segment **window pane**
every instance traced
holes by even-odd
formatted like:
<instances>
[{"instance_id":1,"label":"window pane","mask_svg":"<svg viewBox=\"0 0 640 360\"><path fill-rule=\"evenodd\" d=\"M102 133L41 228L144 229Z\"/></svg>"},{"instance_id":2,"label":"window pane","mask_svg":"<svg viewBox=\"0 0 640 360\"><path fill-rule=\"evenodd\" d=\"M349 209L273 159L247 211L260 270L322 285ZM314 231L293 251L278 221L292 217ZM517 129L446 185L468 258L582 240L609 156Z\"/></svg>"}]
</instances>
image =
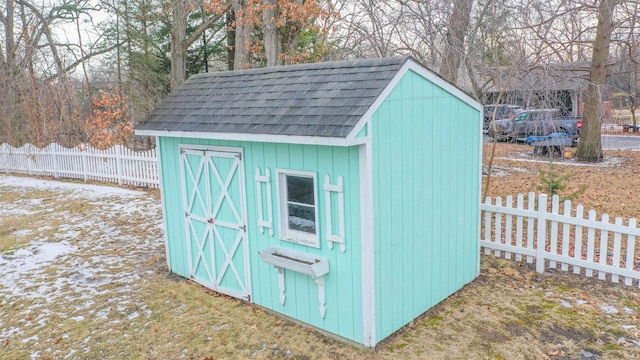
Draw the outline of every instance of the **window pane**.
<instances>
[{"instance_id":1,"label":"window pane","mask_svg":"<svg viewBox=\"0 0 640 360\"><path fill-rule=\"evenodd\" d=\"M289 216L288 220L290 229L314 234L316 233L315 212L315 208L312 206L308 206L292 204L288 204L288 210Z\"/></svg>"},{"instance_id":2,"label":"window pane","mask_svg":"<svg viewBox=\"0 0 640 360\"><path fill-rule=\"evenodd\" d=\"M313 178L307 177L302 177L287 175L287 200L299 203L311 205L315 205L314 194L314 189Z\"/></svg>"}]
</instances>

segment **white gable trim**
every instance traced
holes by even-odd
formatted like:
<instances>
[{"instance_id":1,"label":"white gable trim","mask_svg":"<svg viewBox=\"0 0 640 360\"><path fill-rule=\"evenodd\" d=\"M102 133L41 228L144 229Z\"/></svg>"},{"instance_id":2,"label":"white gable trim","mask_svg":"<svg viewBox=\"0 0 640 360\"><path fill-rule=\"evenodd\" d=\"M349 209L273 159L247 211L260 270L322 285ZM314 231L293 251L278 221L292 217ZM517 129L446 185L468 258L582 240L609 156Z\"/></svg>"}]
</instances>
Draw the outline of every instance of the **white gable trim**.
<instances>
[{"instance_id":1,"label":"white gable trim","mask_svg":"<svg viewBox=\"0 0 640 360\"><path fill-rule=\"evenodd\" d=\"M408 71L412 70L427 80L433 83L482 113L483 109L482 105L470 96L452 84L446 81L417 62L409 58L400 69L358 122L346 138L350 140L354 140L365 125L398 84Z\"/></svg>"},{"instance_id":2,"label":"white gable trim","mask_svg":"<svg viewBox=\"0 0 640 360\"><path fill-rule=\"evenodd\" d=\"M155 130L141 130L137 129L134 134L141 136L172 137L220 140L239 141L278 143L331 146L339 146L343 147L363 144L368 140L365 138L358 138L352 139L332 137L306 136L281 135L261 134L231 133L222 133L194 131L177 131Z\"/></svg>"}]
</instances>

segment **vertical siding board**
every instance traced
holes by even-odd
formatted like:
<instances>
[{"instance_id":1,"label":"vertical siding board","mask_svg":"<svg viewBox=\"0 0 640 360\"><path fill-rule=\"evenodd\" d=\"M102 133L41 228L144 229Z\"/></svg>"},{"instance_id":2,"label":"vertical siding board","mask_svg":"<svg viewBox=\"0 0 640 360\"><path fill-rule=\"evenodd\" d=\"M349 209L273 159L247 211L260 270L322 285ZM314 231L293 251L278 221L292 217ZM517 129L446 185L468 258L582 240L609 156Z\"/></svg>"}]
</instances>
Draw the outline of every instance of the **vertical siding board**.
<instances>
[{"instance_id":1,"label":"vertical siding board","mask_svg":"<svg viewBox=\"0 0 640 360\"><path fill-rule=\"evenodd\" d=\"M349 329L344 330L341 323L348 319L343 319L343 315L351 318L352 314L344 314L344 310L351 307L342 305L348 297L342 298L338 295L343 291L350 291L344 288L343 281L348 280L348 273L342 270L349 265L341 261L342 257L337 256L337 246L334 245L333 250L329 250L327 246L326 235L326 210L325 197L323 188L325 175L329 174L332 180L339 174L334 173L334 153L336 149L324 147L314 147L316 150L315 159L317 173L318 189L317 199L319 203L318 213L319 219L318 223L320 236L319 239L320 248L323 256L329 259L330 269L329 273L325 278L326 309L326 313L324 321L327 330L335 332L353 335ZM313 285L309 287L310 297L315 305L317 302L317 288ZM321 320L317 314L317 305L312 308L312 317ZM314 165L308 163L305 158L305 166L310 168ZM347 251L351 250L350 245Z\"/></svg>"},{"instance_id":2,"label":"vertical siding board","mask_svg":"<svg viewBox=\"0 0 640 360\"><path fill-rule=\"evenodd\" d=\"M392 236L391 215L391 210L389 202L389 197L392 192L390 188L392 183L391 179L392 173L390 168L392 161L391 156L391 145L389 133L391 129L391 124L387 119L391 116L390 107L391 101L386 101L378 111L376 117L373 121L374 127L379 129L373 134L375 142L373 148L374 157L377 158L379 172L374 192L375 209L378 214L374 215L374 221L377 235L375 241L377 249L375 254L376 260L375 266L376 272L375 278L377 297L375 305L376 310L376 334L379 339L382 334L387 333L387 329L382 329L383 324L390 324L392 320L391 315L393 305L387 295L393 280L391 272L392 264L391 260L393 248L390 244ZM391 98L395 91L390 94Z\"/></svg>"},{"instance_id":3,"label":"vertical siding board","mask_svg":"<svg viewBox=\"0 0 640 360\"><path fill-rule=\"evenodd\" d=\"M400 134L399 138L404 140L400 143L401 148L396 156L399 156L402 168L402 174L403 182L396 182L402 184L401 199L402 216L401 221L402 226L401 231L402 236L400 237L402 251L398 254L402 265L402 281L400 285L404 288L409 287L413 289L421 285L414 282L414 275L419 263L416 262L417 258L414 247L416 242L412 240L414 236L412 232L413 224L412 218L414 209L413 202L415 195L416 182L420 180L414 177L412 132L415 131L415 122L416 118L413 112L413 97L414 95L413 88L416 85L415 76L410 76L403 89L403 100L400 101L402 122L396 126ZM396 320L399 326L404 325L403 319L410 318L415 306L413 294L409 293L401 298L402 317Z\"/></svg>"},{"instance_id":4,"label":"vertical siding board","mask_svg":"<svg viewBox=\"0 0 640 360\"><path fill-rule=\"evenodd\" d=\"M269 167L271 175L271 180L270 189L272 196L272 202L271 206L273 218L272 224L275 235L271 236L265 232L265 236L259 238L266 240L264 244L258 244L258 248L256 251L273 246L278 246L279 222L277 190L276 191L277 181L276 177L277 157L276 145L272 143L264 143L262 149L263 162L261 166L265 169ZM284 308L279 299L278 279L274 268L266 264L257 256L255 266L252 263L252 270L254 273L259 272L259 277L261 293L264 299L255 299L257 303L280 312L284 312Z\"/></svg>"},{"instance_id":5,"label":"vertical siding board","mask_svg":"<svg viewBox=\"0 0 640 360\"><path fill-rule=\"evenodd\" d=\"M285 276L288 297L290 296L296 299L296 301L289 304L293 309L295 318L306 322L310 322L309 307L301 307L297 306L303 301L310 304L309 300L308 277L297 273L289 272L292 276ZM289 145L283 144L283 148L288 150L288 165L284 169L305 170L302 153L302 145ZM307 246L291 243L294 249L301 252L309 252Z\"/></svg>"},{"instance_id":6,"label":"vertical siding board","mask_svg":"<svg viewBox=\"0 0 640 360\"><path fill-rule=\"evenodd\" d=\"M361 311L353 311L361 309L361 304L357 305L353 303L355 297L342 299L338 294L347 294L352 291L361 291L361 286L356 289L352 284L356 284L361 283L353 276L357 275L355 271L349 271L349 269L357 269L353 262L354 248L354 242L352 237L345 233L346 245L347 248L345 253L341 252L339 244L334 244L333 249L329 251L331 260L335 266L336 274L342 274L344 275L331 278L337 286L333 287L334 294L332 295L337 299L333 308L338 319L338 325L340 332L347 333L353 337L357 334L354 331L354 315L358 314L357 319L361 318ZM327 167L325 173L331 174L331 184L337 183L338 176L343 176L343 189L349 189L348 183L354 180L350 178L350 165L355 166L355 170L359 169L357 162L351 165L349 154L350 149L346 148L334 148L331 152L331 161L326 163ZM359 197L351 199L358 200L355 204L345 199L345 216L354 210L352 206L360 207ZM345 227L345 231L349 228L359 228L360 223L353 224L346 219L348 225ZM337 220L337 206L332 207L332 216ZM326 249L326 240L320 245ZM355 191L344 195L351 197ZM330 204L324 204L324 206L330 206ZM357 254L361 254L358 250Z\"/></svg>"},{"instance_id":7,"label":"vertical siding board","mask_svg":"<svg viewBox=\"0 0 640 360\"><path fill-rule=\"evenodd\" d=\"M263 143L251 143L243 144L239 143L234 146L243 148L244 156L245 188L246 194L245 198L247 219L245 219L247 228L249 273L251 284L252 301L256 302L264 300L262 293L262 281L261 274L254 271L254 268L258 268L260 263L258 253L261 248L260 245L265 243L263 239L264 235L268 236L268 231L266 228L264 234L259 233L257 223L257 207L258 201L256 192L255 171L256 167L260 167L261 175L265 173L262 147ZM264 271L271 273L268 268ZM266 199L265 193L263 196Z\"/></svg>"},{"instance_id":8,"label":"vertical siding board","mask_svg":"<svg viewBox=\"0 0 640 360\"><path fill-rule=\"evenodd\" d=\"M423 200L426 190L426 180L423 174L423 170L425 166L412 166L412 177L415 181L412 196L412 208L413 210L412 223L424 223L424 211ZM428 118L428 114L424 112L421 102L416 101L411 104L415 119L410 134L416 156L411 156L410 159L419 158L424 158L424 139L423 135L424 129L424 121ZM425 284L430 280L422 276L425 266L416 266L413 271L414 275L413 288L414 286L413 301L414 306L425 307L425 295L423 291L418 289L426 288ZM422 264L426 256L424 245L424 241L414 241L412 252L416 264ZM423 82L418 81L413 85L419 87L418 94L422 94L423 86Z\"/></svg>"}]
</instances>

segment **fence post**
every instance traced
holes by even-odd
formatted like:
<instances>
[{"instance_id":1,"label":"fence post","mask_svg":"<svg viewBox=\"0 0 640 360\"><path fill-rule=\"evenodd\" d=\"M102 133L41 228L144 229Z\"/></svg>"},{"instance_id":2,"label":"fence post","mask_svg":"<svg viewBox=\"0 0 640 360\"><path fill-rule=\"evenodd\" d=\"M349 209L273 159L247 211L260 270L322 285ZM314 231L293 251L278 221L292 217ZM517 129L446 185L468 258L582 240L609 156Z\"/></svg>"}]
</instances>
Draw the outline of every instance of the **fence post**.
<instances>
[{"instance_id":1,"label":"fence post","mask_svg":"<svg viewBox=\"0 0 640 360\"><path fill-rule=\"evenodd\" d=\"M58 178L58 171L57 152L54 145L50 145L49 147L52 151L52 159L54 174L54 178Z\"/></svg>"},{"instance_id":2,"label":"fence post","mask_svg":"<svg viewBox=\"0 0 640 360\"><path fill-rule=\"evenodd\" d=\"M122 168L122 146L120 145L115 145L116 161L116 166L118 185L122 185L123 181L122 179L123 175Z\"/></svg>"},{"instance_id":3,"label":"fence post","mask_svg":"<svg viewBox=\"0 0 640 360\"><path fill-rule=\"evenodd\" d=\"M538 198L538 205L537 228L536 260L536 271L539 273L543 273L545 269L545 257L544 257L546 242L546 230L547 226L546 222L547 206L547 194L540 194Z\"/></svg>"},{"instance_id":4,"label":"fence post","mask_svg":"<svg viewBox=\"0 0 640 360\"><path fill-rule=\"evenodd\" d=\"M23 146L25 156L25 160L27 168L27 172L30 177L32 175L31 170L32 166L31 165L31 159L30 157L31 153L30 144L25 144L24 148Z\"/></svg>"},{"instance_id":5,"label":"fence post","mask_svg":"<svg viewBox=\"0 0 640 360\"><path fill-rule=\"evenodd\" d=\"M6 173L8 173L8 147L4 142L1 146L0 144L0 151L3 155L4 160L3 162L3 166L4 168Z\"/></svg>"},{"instance_id":6,"label":"fence post","mask_svg":"<svg viewBox=\"0 0 640 360\"><path fill-rule=\"evenodd\" d=\"M88 150L83 147L81 150L81 156L83 171L82 170L83 175L83 179L86 183L87 179L87 173L88 169L86 156L85 152Z\"/></svg>"}]
</instances>

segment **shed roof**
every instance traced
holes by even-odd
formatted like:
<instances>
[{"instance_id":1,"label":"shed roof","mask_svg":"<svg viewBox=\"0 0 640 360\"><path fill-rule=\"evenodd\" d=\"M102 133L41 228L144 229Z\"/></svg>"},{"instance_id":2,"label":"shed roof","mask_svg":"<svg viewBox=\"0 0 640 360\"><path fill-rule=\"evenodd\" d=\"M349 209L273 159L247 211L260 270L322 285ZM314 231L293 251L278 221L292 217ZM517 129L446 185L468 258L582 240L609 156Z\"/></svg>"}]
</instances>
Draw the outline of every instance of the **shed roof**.
<instances>
[{"instance_id":1,"label":"shed roof","mask_svg":"<svg viewBox=\"0 0 640 360\"><path fill-rule=\"evenodd\" d=\"M410 57L403 56L386 58L318 63L200 74L192 76L178 89L172 93L136 126L136 130L286 135L329 137L345 138L375 101Z\"/></svg>"}]
</instances>

